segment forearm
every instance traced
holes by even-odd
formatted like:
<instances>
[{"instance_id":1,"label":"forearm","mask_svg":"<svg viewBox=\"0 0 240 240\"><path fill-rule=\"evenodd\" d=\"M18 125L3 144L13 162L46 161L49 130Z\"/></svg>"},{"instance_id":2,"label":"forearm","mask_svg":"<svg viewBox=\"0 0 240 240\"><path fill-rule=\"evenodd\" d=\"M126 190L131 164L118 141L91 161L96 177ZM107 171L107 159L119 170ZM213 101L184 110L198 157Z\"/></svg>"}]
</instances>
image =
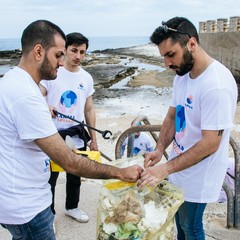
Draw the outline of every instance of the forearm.
<instances>
[{"instance_id":1,"label":"forearm","mask_svg":"<svg viewBox=\"0 0 240 240\"><path fill-rule=\"evenodd\" d=\"M90 110L85 112L85 118L87 125L89 125L93 127L97 126L96 125L96 116L95 111L92 107ZM96 143L96 131L90 128L88 128L88 130L92 139L92 141L95 141Z\"/></svg>"},{"instance_id":2,"label":"forearm","mask_svg":"<svg viewBox=\"0 0 240 240\"><path fill-rule=\"evenodd\" d=\"M221 138L221 136L218 136L218 131L206 131L204 132L208 134L204 134L203 138L192 147L190 149L174 158L166 163L167 165L168 170L169 174L176 172L181 171L195 165L216 152L220 144Z\"/></svg>"},{"instance_id":3,"label":"forearm","mask_svg":"<svg viewBox=\"0 0 240 240\"><path fill-rule=\"evenodd\" d=\"M161 125L161 130L159 134L159 136L155 150L158 150L163 153L172 142L174 138L175 134L175 129L174 120L170 117L167 116L164 120L162 126Z\"/></svg>"},{"instance_id":4,"label":"forearm","mask_svg":"<svg viewBox=\"0 0 240 240\"><path fill-rule=\"evenodd\" d=\"M104 164L101 164L92 160L89 160L88 158L80 156L77 156L76 166L70 169L69 172L75 175L88 178L97 179L122 179L122 174L121 174L123 170L121 169L116 168L112 166Z\"/></svg>"},{"instance_id":5,"label":"forearm","mask_svg":"<svg viewBox=\"0 0 240 240\"><path fill-rule=\"evenodd\" d=\"M36 144L55 162L61 166L65 171L71 173L75 175L84 177L88 178L103 179L116 178L121 179L123 174L124 169L118 169L112 166L109 166L104 164L100 164L85 157L78 155L71 151L67 146L58 133L43 139L39 139L35 140Z\"/></svg>"}]
</instances>

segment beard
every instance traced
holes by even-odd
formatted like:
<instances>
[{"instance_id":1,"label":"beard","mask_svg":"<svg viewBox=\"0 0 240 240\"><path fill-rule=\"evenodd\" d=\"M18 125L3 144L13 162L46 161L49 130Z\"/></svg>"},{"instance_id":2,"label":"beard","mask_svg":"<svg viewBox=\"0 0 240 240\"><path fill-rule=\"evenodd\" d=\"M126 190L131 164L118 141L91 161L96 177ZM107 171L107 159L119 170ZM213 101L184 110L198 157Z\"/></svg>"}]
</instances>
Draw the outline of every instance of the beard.
<instances>
[{"instance_id":1,"label":"beard","mask_svg":"<svg viewBox=\"0 0 240 240\"><path fill-rule=\"evenodd\" d=\"M175 71L177 75L182 76L191 71L194 65L194 61L195 63L192 53L187 49L185 49L183 55L183 61L179 67L172 65L169 66L170 69L179 69Z\"/></svg>"},{"instance_id":2,"label":"beard","mask_svg":"<svg viewBox=\"0 0 240 240\"><path fill-rule=\"evenodd\" d=\"M40 69L40 73L41 79L49 80L53 80L56 79L57 75L55 69L54 70L48 58L47 59L47 55L45 55L44 58L42 65Z\"/></svg>"}]
</instances>

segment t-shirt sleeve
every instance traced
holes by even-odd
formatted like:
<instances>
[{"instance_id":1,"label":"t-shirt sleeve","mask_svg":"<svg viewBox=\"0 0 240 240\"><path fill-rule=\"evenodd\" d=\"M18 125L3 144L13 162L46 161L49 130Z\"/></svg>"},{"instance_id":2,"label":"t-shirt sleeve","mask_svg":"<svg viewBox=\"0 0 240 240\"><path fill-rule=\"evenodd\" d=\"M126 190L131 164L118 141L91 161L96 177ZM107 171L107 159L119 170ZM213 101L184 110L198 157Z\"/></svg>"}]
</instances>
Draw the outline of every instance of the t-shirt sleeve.
<instances>
[{"instance_id":1,"label":"t-shirt sleeve","mask_svg":"<svg viewBox=\"0 0 240 240\"><path fill-rule=\"evenodd\" d=\"M218 130L231 128L233 124L233 121L232 110L230 106L232 105L232 100L231 93L229 90L223 89L214 89L205 94L202 98L200 108L201 106L201 129L204 130Z\"/></svg>"},{"instance_id":2,"label":"t-shirt sleeve","mask_svg":"<svg viewBox=\"0 0 240 240\"><path fill-rule=\"evenodd\" d=\"M46 103L44 99L41 95L32 95L24 98L19 101L12 106L11 115L13 121L17 129L20 139L27 140L32 140L47 137L56 134L57 130L52 120L50 112Z\"/></svg>"},{"instance_id":3,"label":"t-shirt sleeve","mask_svg":"<svg viewBox=\"0 0 240 240\"><path fill-rule=\"evenodd\" d=\"M94 82L92 77L89 73L88 75L89 80L88 83L89 84L88 87L87 96L86 97L92 96L93 95L95 91L94 86Z\"/></svg>"}]
</instances>

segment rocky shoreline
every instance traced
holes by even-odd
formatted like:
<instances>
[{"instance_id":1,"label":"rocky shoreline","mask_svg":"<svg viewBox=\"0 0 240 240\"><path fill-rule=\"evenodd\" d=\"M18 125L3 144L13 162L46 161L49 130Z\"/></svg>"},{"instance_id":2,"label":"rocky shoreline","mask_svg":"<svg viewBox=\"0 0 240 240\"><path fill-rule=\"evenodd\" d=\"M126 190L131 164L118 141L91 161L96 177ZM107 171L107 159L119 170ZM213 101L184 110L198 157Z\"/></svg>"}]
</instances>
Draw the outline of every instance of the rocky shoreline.
<instances>
[{"instance_id":1,"label":"rocky shoreline","mask_svg":"<svg viewBox=\"0 0 240 240\"><path fill-rule=\"evenodd\" d=\"M17 49L13 50L5 51L0 51L0 66L8 65L12 66L16 66L18 63L20 59L21 55L21 50ZM0 77L4 76L2 75L4 74L0 74Z\"/></svg>"},{"instance_id":2,"label":"rocky shoreline","mask_svg":"<svg viewBox=\"0 0 240 240\"><path fill-rule=\"evenodd\" d=\"M130 127L130 122L137 116L146 115L151 124L160 124L165 116L171 99L171 89L174 73L170 70L164 70L148 69L149 65L164 68L163 62L158 52L157 48L152 45L146 45L134 47L117 49L107 49L103 51L98 51L88 54L83 64L83 68L87 70L94 78L96 92L93 94L97 118L97 129L110 130L114 133L121 133ZM84 191L81 198L81 208L89 214L90 218L89 223L81 224L65 216L63 212L63 201L61 201L65 193L65 175L61 172L57 187L58 194L60 196L56 202L57 212L56 218L57 238L60 240L71 239L83 238L86 234L86 239L92 240L96 239L96 209L99 193L101 186L97 180L84 180L82 186ZM227 207L226 203L212 203L207 206L203 221L206 234L206 240L212 240L216 239L223 240L229 239L236 240L240 238L240 231L235 229L226 229L227 211ZM9 51L4 53L0 52L0 65L9 65L13 67L17 65L21 55L21 51ZM113 160L114 158L116 139L112 141L106 140L97 134L99 149ZM237 111L236 120L236 127L233 133L239 140L240 111ZM3 239L9 239L6 231L0 228L0 234ZM113 88L115 84L120 84L120 87ZM142 66L141 63L150 64ZM128 80L121 84L126 79Z\"/></svg>"},{"instance_id":3,"label":"rocky shoreline","mask_svg":"<svg viewBox=\"0 0 240 240\"><path fill-rule=\"evenodd\" d=\"M160 55L156 46L152 44L143 45L125 48L107 49L100 51L95 51L87 55L81 66L90 73L94 80L94 87L96 90L93 96L93 98L96 103L103 99L118 97L139 92L145 92L144 88L155 88L157 89L167 87L171 88L175 73L169 69L165 69L163 60ZM0 79L3 75L2 70L5 66L10 69L18 64L21 56L21 51L18 49L10 51L0 51ZM141 64L163 68L160 70L144 68L145 66L141 67ZM240 85L237 81L238 89L238 107L239 109L240 93ZM240 121L239 111L237 111L236 123ZM116 84L121 86L116 87L112 87Z\"/></svg>"},{"instance_id":4,"label":"rocky shoreline","mask_svg":"<svg viewBox=\"0 0 240 240\"><path fill-rule=\"evenodd\" d=\"M143 45L125 48L99 50L89 53L82 64L83 68L89 72L93 76L94 82L94 86L96 90L94 97L98 99L104 97L108 97L107 93L109 88L124 79L129 78L124 86L132 88L132 91L136 91L135 88L141 87L146 85L159 88L160 87L171 87L174 76L174 72L169 69L165 69L163 60L160 55L156 46L152 44L147 44ZM10 51L0 51L0 66L8 66L12 67L17 65L21 56L21 50L18 49ZM163 71L155 70L150 70L138 67L142 63L161 67ZM239 93L240 91L240 84L238 84ZM0 77L2 77L3 73L0 73Z\"/></svg>"},{"instance_id":5,"label":"rocky shoreline","mask_svg":"<svg viewBox=\"0 0 240 240\"><path fill-rule=\"evenodd\" d=\"M112 95L124 94L125 90L120 89L110 90L113 85L128 77L130 78L126 83L126 87L130 87L132 91L138 91L136 88L146 85L153 87L158 87L171 86L174 75L174 73L170 70L164 70L164 66L163 62L159 55L157 48L151 45L113 49L108 49L101 51L95 51L87 55L83 63L82 64L83 68L91 74L94 80L94 86L96 90L94 97L96 99L107 98ZM0 51L0 66L9 65L7 66L13 67L17 65L21 56L21 50L14 50L12 51ZM143 64L142 63L162 68L164 71L154 70L148 70L144 68L139 68L139 64ZM0 73L0 77L4 76ZM148 52L149 48L152 51Z\"/></svg>"}]
</instances>

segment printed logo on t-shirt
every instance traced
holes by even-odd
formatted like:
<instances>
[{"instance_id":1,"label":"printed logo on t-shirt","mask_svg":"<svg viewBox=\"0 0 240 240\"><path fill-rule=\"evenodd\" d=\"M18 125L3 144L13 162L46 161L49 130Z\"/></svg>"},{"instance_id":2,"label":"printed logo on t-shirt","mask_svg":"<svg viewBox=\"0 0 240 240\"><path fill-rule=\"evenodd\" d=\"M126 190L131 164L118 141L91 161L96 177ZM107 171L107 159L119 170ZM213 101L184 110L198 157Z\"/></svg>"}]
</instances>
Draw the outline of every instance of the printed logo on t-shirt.
<instances>
[{"instance_id":1,"label":"printed logo on t-shirt","mask_svg":"<svg viewBox=\"0 0 240 240\"><path fill-rule=\"evenodd\" d=\"M179 105L176 108L175 123L175 127L176 131L175 136L173 143L173 148L176 153L179 154L183 151L184 151L184 146L181 145L181 140L184 136L184 134L186 126L185 109L183 106Z\"/></svg>"},{"instance_id":2,"label":"printed logo on t-shirt","mask_svg":"<svg viewBox=\"0 0 240 240\"><path fill-rule=\"evenodd\" d=\"M141 150L137 147L134 147L133 151L134 155L137 155L140 151Z\"/></svg>"},{"instance_id":3,"label":"printed logo on t-shirt","mask_svg":"<svg viewBox=\"0 0 240 240\"><path fill-rule=\"evenodd\" d=\"M61 95L59 104L60 110L64 113L68 113L66 112L70 113L75 109L77 101L77 97L76 93L70 90L66 91Z\"/></svg>"},{"instance_id":4,"label":"printed logo on t-shirt","mask_svg":"<svg viewBox=\"0 0 240 240\"><path fill-rule=\"evenodd\" d=\"M48 159L46 160L45 161L44 173L50 171L50 159Z\"/></svg>"},{"instance_id":5,"label":"printed logo on t-shirt","mask_svg":"<svg viewBox=\"0 0 240 240\"><path fill-rule=\"evenodd\" d=\"M71 90L66 90L61 96L59 102L59 112L60 112L73 118L74 118L73 113L76 107L77 101L77 94ZM64 116L59 115L56 120L62 122L72 122L72 120L62 117Z\"/></svg>"},{"instance_id":6,"label":"printed logo on t-shirt","mask_svg":"<svg viewBox=\"0 0 240 240\"><path fill-rule=\"evenodd\" d=\"M193 97L191 95L187 97L186 101L185 106L191 109L193 109L192 105L191 105L193 101Z\"/></svg>"},{"instance_id":7,"label":"printed logo on t-shirt","mask_svg":"<svg viewBox=\"0 0 240 240\"><path fill-rule=\"evenodd\" d=\"M78 89L83 90L85 90L83 83L80 83L78 87Z\"/></svg>"}]
</instances>

